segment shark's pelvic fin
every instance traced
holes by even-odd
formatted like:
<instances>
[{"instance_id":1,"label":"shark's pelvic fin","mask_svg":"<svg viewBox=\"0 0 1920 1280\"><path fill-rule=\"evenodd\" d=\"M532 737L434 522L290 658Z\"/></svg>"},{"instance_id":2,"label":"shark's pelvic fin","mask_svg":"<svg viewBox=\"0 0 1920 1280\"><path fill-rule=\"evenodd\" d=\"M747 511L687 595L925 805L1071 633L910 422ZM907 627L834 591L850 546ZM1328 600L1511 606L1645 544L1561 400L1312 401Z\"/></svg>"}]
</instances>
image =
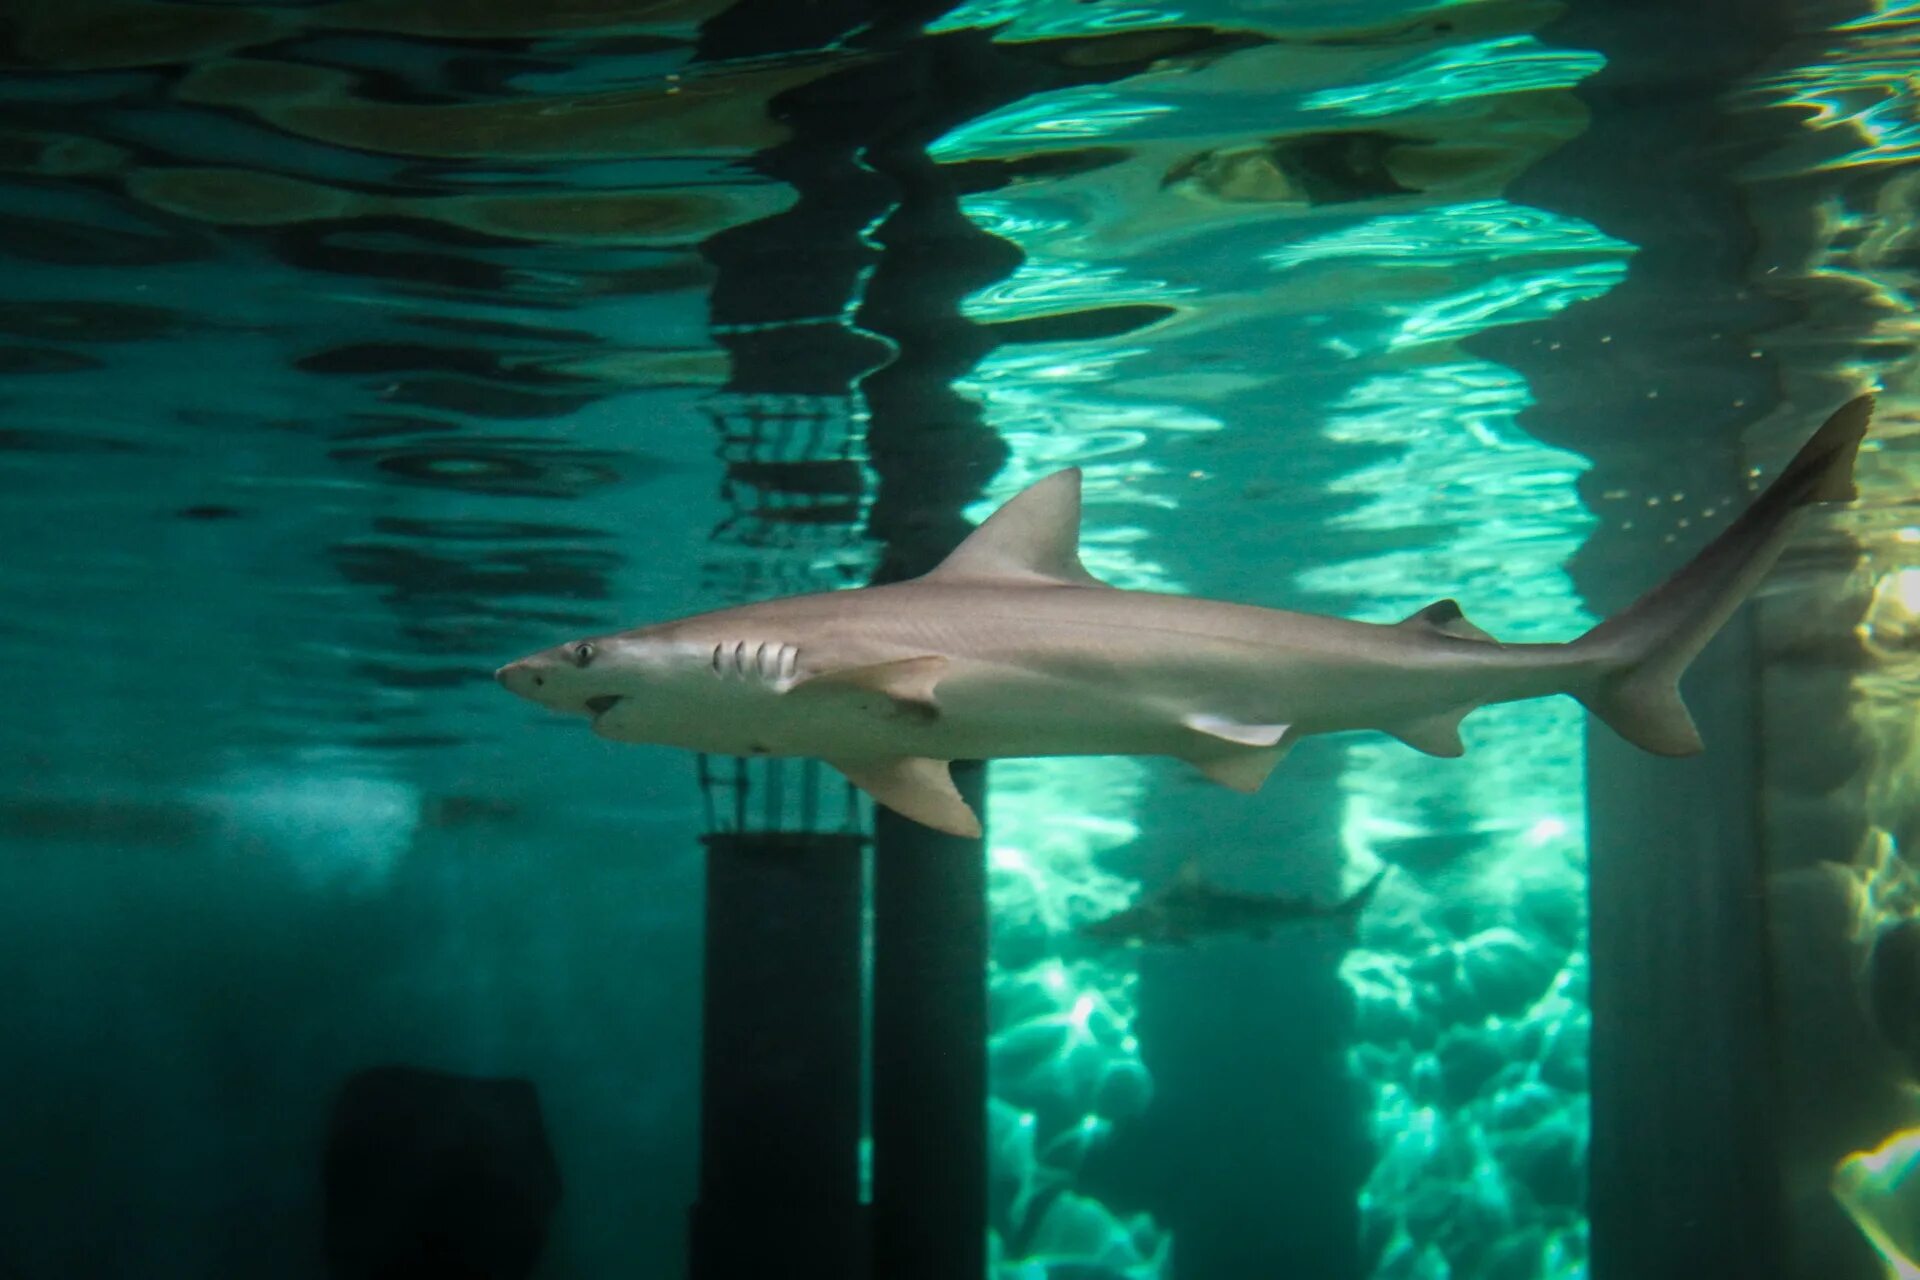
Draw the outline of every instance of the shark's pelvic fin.
<instances>
[{"instance_id":1,"label":"shark's pelvic fin","mask_svg":"<svg viewBox=\"0 0 1920 1280\"><path fill-rule=\"evenodd\" d=\"M950 662L945 656L929 655L874 664L830 670L806 677L792 686L787 692L804 696L850 690L877 693L889 698L897 710L929 719L940 714L935 691Z\"/></svg>"},{"instance_id":2,"label":"shark's pelvic fin","mask_svg":"<svg viewBox=\"0 0 1920 1280\"><path fill-rule=\"evenodd\" d=\"M951 778L948 762L918 756L875 761L829 761L853 783L879 803L909 818L952 835L977 839L983 832L978 816L960 795Z\"/></svg>"},{"instance_id":3,"label":"shark's pelvic fin","mask_svg":"<svg viewBox=\"0 0 1920 1280\"><path fill-rule=\"evenodd\" d=\"M1185 726L1208 740L1191 760L1210 780L1248 795L1258 790L1292 745L1287 724L1251 724L1203 713L1191 713L1181 718ZM1236 749L1225 755L1215 754L1222 743Z\"/></svg>"},{"instance_id":4,"label":"shark's pelvic fin","mask_svg":"<svg viewBox=\"0 0 1920 1280\"><path fill-rule=\"evenodd\" d=\"M1257 792L1290 748L1292 742L1283 739L1278 745L1264 748L1247 748L1228 755L1192 761L1211 780L1230 789L1246 794Z\"/></svg>"},{"instance_id":5,"label":"shark's pelvic fin","mask_svg":"<svg viewBox=\"0 0 1920 1280\"><path fill-rule=\"evenodd\" d=\"M1059 471L1033 484L999 508L934 569L920 580L927 582L988 582L997 585L1029 584L1104 587L1080 562L1078 548L1081 511L1081 472L1076 468Z\"/></svg>"},{"instance_id":6,"label":"shark's pelvic fin","mask_svg":"<svg viewBox=\"0 0 1920 1280\"><path fill-rule=\"evenodd\" d=\"M1417 750L1436 757L1457 758L1466 752L1460 732L1460 723L1473 707L1469 706L1383 727L1393 736Z\"/></svg>"},{"instance_id":7,"label":"shark's pelvic fin","mask_svg":"<svg viewBox=\"0 0 1920 1280\"><path fill-rule=\"evenodd\" d=\"M1579 680L1568 690L1621 736L1651 753L1674 756L1697 753L1704 744L1679 693L1678 680L1688 665L1771 568L1785 545L1793 515L1809 504L1851 500L1856 494L1852 474L1856 454L1872 419L1874 397L1863 394L1836 410L1757 499L1683 568L1622 611L1572 643L1571 651L1586 659Z\"/></svg>"},{"instance_id":8,"label":"shark's pelvic fin","mask_svg":"<svg viewBox=\"0 0 1920 1280\"><path fill-rule=\"evenodd\" d=\"M1445 598L1424 607L1400 622L1399 627L1424 629L1463 639L1498 643L1494 637L1468 621L1456 600Z\"/></svg>"},{"instance_id":9,"label":"shark's pelvic fin","mask_svg":"<svg viewBox=\"0 0 1920 1280\"><path fill-rule=\"evenodd\" d=\"M1185 726L1205 736L1237 745L1256 747L1272 747L1280 743L1291 726L1284 724L1248 724L1224 717L1202 713L1192 713L1181 717Z\"/></svg>"}]
</instances>

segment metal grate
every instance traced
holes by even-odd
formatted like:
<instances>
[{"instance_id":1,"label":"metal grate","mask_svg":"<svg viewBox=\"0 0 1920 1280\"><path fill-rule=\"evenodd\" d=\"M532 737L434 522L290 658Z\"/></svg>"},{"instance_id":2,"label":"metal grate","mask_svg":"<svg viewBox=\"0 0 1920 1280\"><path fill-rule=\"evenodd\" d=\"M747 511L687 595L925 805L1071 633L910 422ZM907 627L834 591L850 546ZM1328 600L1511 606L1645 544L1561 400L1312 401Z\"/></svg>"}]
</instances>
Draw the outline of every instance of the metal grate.
<instances>
[{"instance_id":1,"label":"metal grate","mask_svg":"<svg viewBox=\"0 0 1920 1280\"><path fill-rule=\"evenodd\" d=\"M696 759L697 776L703 799L704 825L708 834L811 833L861 834L865 827L857 790L834 770L815 759L749 758L700 754Z\"/></svg>"},{"instance_id":2,"label":"metal grate","mask_svg":"<svg viewBox=\"0 0 1920 1280\"><path fill-rule=\"evenodd\" d=\"M718 453L724 465L721 494L730 512L712 532L713 549L708 561L708 587L729 599L741 600L856 585L869 579L877 559L874 547L863 535L871 493L871 475L860 452L865 423L850 397L727 393L713 397L704 406L720 440Z\"/></svg>"},{"instance_id":3,"label":"metal grate","mask_svg":"<svg viewBox=\"0 0 1920 1280\"><path fill-rule=\"evenodd\" d=\"M706 565L708 590L734 602L859 585L871 576L877 555L863 533L873 485L861 451L865 420L851 396L726 392L711 397L702 408L714 425L724 469L720 493L730 512L713 531ZM696 764L709 834L860 832L864 823L856 792L839 774L815 760L749 759L700 756Z\"/></svg>"}]
</instances>

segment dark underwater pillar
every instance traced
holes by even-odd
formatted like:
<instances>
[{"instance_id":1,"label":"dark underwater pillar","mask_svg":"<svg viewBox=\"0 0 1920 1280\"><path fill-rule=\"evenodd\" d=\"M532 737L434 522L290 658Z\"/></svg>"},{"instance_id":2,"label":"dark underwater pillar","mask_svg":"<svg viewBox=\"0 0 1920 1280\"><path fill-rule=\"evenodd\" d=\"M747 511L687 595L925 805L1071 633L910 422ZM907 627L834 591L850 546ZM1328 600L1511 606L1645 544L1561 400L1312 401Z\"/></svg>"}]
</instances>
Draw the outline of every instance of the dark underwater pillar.
<instances>
[{"instance_id":1,"label":"dark underwater pillar","mask_svg":"<svg viewBox=\"0 0 1920 1280\"><path fill-rule=\"evenodd\" d=\"M860 1202L862 857L865 841L859 834L749 832L708 835L699 1200L692 1213L690 1257L693 1280L857 1280L867 1274L865 1216Z\"/></svg>"},{"instance_id":2,"label":"dark underwater pillar","mask_svg":"<svg viewBox=\"0 0 1920 1280\"><path fill-rule=\"evenodd\" d=\"M875 814L873 1022L872 1026L873 1274L928 1280L978 1280L987 1270L988 917L985 840L945 835L882 809ZM917 42L893 70L900 84L914 87L914 110L866 157L897 189L896 207L872 234L883 251L855 321L895 344L895 358L860 384L869 409L868 454L879 483L867 530L883 549L877 582L909 578L930 569L972 529L963 512L1006 460L1006 445L953 386L995 343L959 312L966 295L1011 273L1020 258L1012 246L980 231L960 210L958 196L925 149L946 130L995 104L991 83L994 54L985 32ZM954 781L983 822L988 821L985 764L953 762Z\"/></svg>"},{"instance_id":3,"label":"dark underwater pillar","mask_svg":"<svg viewBox=\"0 0 1920 1280\"><path fill-rule=\"evenodd\" d=\"M1757 246L1738 168L1773 143L1751 122L1732 128L1724 95L1775 53L1792 27L1787 0L1732 6L1695 0L1577 0L1540 37L1549 44L1600 51L1608 62L1577 90L1593 114L1585 134L1517 179L1507 198L1581 219L1637 247L1625 280L1601 298L1574 306L1545 322L1497 330L1471 340L1470 349L1524 372L1538 403L1522 420L1531 434L1591 459L1581 492L1600 521L1571 570L1593 613L1612 614L1683 563L1747 498L1740 432L1778 402L1777 372L1749 338L1785 320L1785 308L1751 288ZM1681 682L1708 749L1685 761L1646 756L1595 723L1588 729L1591 1003L1591 1148L1589 1198L1593 1280L1771 1279L1782 1275L1783 1203L1778 1161L1775 1048L1759 826L1758 665L1750 614L1738 615Z\"/></svg>"},{"instance_id":4,"label":"dark underwater pillar","mask_svg":"<svg viewBox=\"0 0 1920 1280\"><path fill-rule=\"evenodd\" d=\"M699 1197L690 1217L691 1280L863 1280L870 1275L867 1210L862 1200L865 843L851 806L837 829L822 803L836 786L817 765L713 760L701 764L708 814ZM717 432L729 516L713 534L712 576L734 600L828 589L864 571L866 552L858 524L867 494L853 386L888 356L885 343L838 322L876 256L861 234L887 209L892 191L857 162L864 117L833 109L833 77L811 87L829 103L768 101L764 113L784 121L789 135L748 162L755 171L794 190L794 204L774 215L726 229L700 246L715 272L709 302L713 339L731 356L730 380L705 406ZM809 51L845 40L872 20L866 0L745 0L707 20L697 56L717 62Z\"/></svg>"},{"instance_id":5,"label":"dark underwater pillar","mask_svg":"<svg viewBox=\"0 0 1920 1280\"><path fill-rule=\"evenodd\" d=\"M989 931L982 841L945 835L883 810L876 813L872 1083L873 1192L872 1215L874 1276L922 1280L978 1280L986 1274L987 1170L987 1029L986 960ZM985 800L985 766L977 762L958 762L952 769L959 791L979 813Z\"/></svg>"},{"instance_id":6,"label":"dark underwater pillar","mask_svg":"<svg viewBox=\"0 0 1920 1280\"><path fill-rule=\"evenodd\" d=\"M1702 657L1685 683L1685 695L1710 749L1684 761L1649 756L1598 727L1589 734L1593 1125L1590 1205L1594 1280L1686 1280L1707 1275L1763 1280L1783 1275L1782 1207L1775 1114L1776 1083L1757 794L1759 757L1754 710L1759 691L1750 615L1738 615Z\"/></svg>"},{"instance_id":7,"label":"dark underwater pillar","mask_svg":"<svg viewBox=\"0 0 1920 1280\"><path fill-rule=\"evenodd\" d=\"M1016 255L973 228L924 150L931 139L980 108L945 95L940 41L925 40L918 24L947 3L795 5L787 0L744 0L703 29L702 56L735 59L852 40L872 55L768 104L790 135L751 163L797 193L789 210L714 236L702 249L718 269L712 306L715 336L733 357L732 378L714 406L735 514L722 538L763 553L754 572L790 591L834 584L787 582L783 553L819 561L823 534L881 546L881 579L923 572L969 531L962 512L1002 463L1005 448L949 384L987 348L958 313L962 296L1009 271ZM978 1280L986 1271L986 904L983 842L945 836L882 810L876 814L869 1050L871 1209L857 1205L861 875L857 847L785 844L771 831L710 840L702 1196L694 1217L694 1280L776 1276ZM984 769L959 763L954 778L977 811L983 811ZM782 430L797 411L829 426ZM876 488L863 512L862 451ZM853 447L863 408L867 438Z\"/></svg>"},{"instance_id":8,"label":"dark underwater pillar","mask_svg":"<svg viewBox=\"0 0 1920 1280\"><path fill-rule=\"evenodd\" d=\"M768 550L770 563L824 529L861 532L882 550L875 581L895 581L927 571L972 529L964 512L1006 460L1006 445L953 386L998 340L960 313L966 296L1013 273L1019 251L976 227L962 212L953 179L928 154L931 144L954 127L1046 87L1119 78L1148 66L1164 49L1127 47L1106 58L1078 57L1074 43L997 46L989 29L926 35L923 24L953 6L950 0L743 0L703 25L699 56L719 61L837 45L860 52L840 70L782 92L768 108L790 135L753 158L752 168L795 189L789 210L711 237L702 251L718 269L712 305L715 337L733 356L733 375L715 410L735 511L727 539ZM870 1032L871 1274L889 1280L979 1280L987 1268L987 913L984 841L946 836L882 810L876 813ZM844 881L762 883L768 867L742 845L739 872L712 872L708 928L721 933L765 907L803 916L810 901L822 945L841 946ZM798 403L833 420L824 434L842 442L865 408L864 464L874 481L862 531L859 449L804 447L821 431L770 429ZM789 998L824 1001L819 1033L840 1036L842 1001L823 981ZM986 819L984 766L956 761L952 773L963 796ZM744 996L714 992L709 974L709 1018L717 1000L765 1001L773 989L747 981ZM709 1037L708 1091L738 1086L715 1061ZM794 1037L805 1027L781 1014L760 1025Z\"/></svg>"}]
</instances>

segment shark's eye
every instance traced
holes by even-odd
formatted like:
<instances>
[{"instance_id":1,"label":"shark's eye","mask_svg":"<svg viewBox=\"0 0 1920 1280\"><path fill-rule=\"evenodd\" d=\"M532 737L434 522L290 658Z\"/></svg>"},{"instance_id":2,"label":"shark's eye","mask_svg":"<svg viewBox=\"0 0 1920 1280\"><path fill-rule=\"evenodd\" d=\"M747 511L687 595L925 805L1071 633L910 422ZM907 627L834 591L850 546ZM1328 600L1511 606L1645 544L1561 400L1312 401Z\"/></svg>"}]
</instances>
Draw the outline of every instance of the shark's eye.
<instances>
[{"instance_id":1,"label":"shark's eye","mask_svg":"<svg viewBox=\"0 0 1920 1280\"><path fill-rule=\"evenodd\" d=\"M595 646L590 642L583 641L573 647L572 656L577 667L585 668L590 664L596 653Z\"/></svg>"}]
</instances>

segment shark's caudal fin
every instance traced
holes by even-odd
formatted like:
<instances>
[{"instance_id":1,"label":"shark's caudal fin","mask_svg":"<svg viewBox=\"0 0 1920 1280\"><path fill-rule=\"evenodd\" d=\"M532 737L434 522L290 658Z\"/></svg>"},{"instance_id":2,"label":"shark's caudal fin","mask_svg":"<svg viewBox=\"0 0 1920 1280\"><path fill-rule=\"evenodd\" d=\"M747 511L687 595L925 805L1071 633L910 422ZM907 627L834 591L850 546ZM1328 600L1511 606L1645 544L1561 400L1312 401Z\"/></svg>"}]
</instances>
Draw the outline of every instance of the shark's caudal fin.
<instances>
[{"instance_id":1,"label":"shark's caudal fin","mask_svg":"<svg viewBox=\"0 0 1920 1280\"><path fill-rule=\"evenodd\" d=\"M1585 681L1571 691L1596 715L1627 740L1657 755L1691 755L1703 748L1700 736L1677 688L1679 676L1773 565L1783 549L1794 512L1811 503L1848 501L1856 496L1852 476L1855 454L1872 417L1873 397L1862 395L1837 410L1748 509L1683 568L1620 613L1597 626L1572 645L1590 659Z\"/></svg>"}]
</instances>

